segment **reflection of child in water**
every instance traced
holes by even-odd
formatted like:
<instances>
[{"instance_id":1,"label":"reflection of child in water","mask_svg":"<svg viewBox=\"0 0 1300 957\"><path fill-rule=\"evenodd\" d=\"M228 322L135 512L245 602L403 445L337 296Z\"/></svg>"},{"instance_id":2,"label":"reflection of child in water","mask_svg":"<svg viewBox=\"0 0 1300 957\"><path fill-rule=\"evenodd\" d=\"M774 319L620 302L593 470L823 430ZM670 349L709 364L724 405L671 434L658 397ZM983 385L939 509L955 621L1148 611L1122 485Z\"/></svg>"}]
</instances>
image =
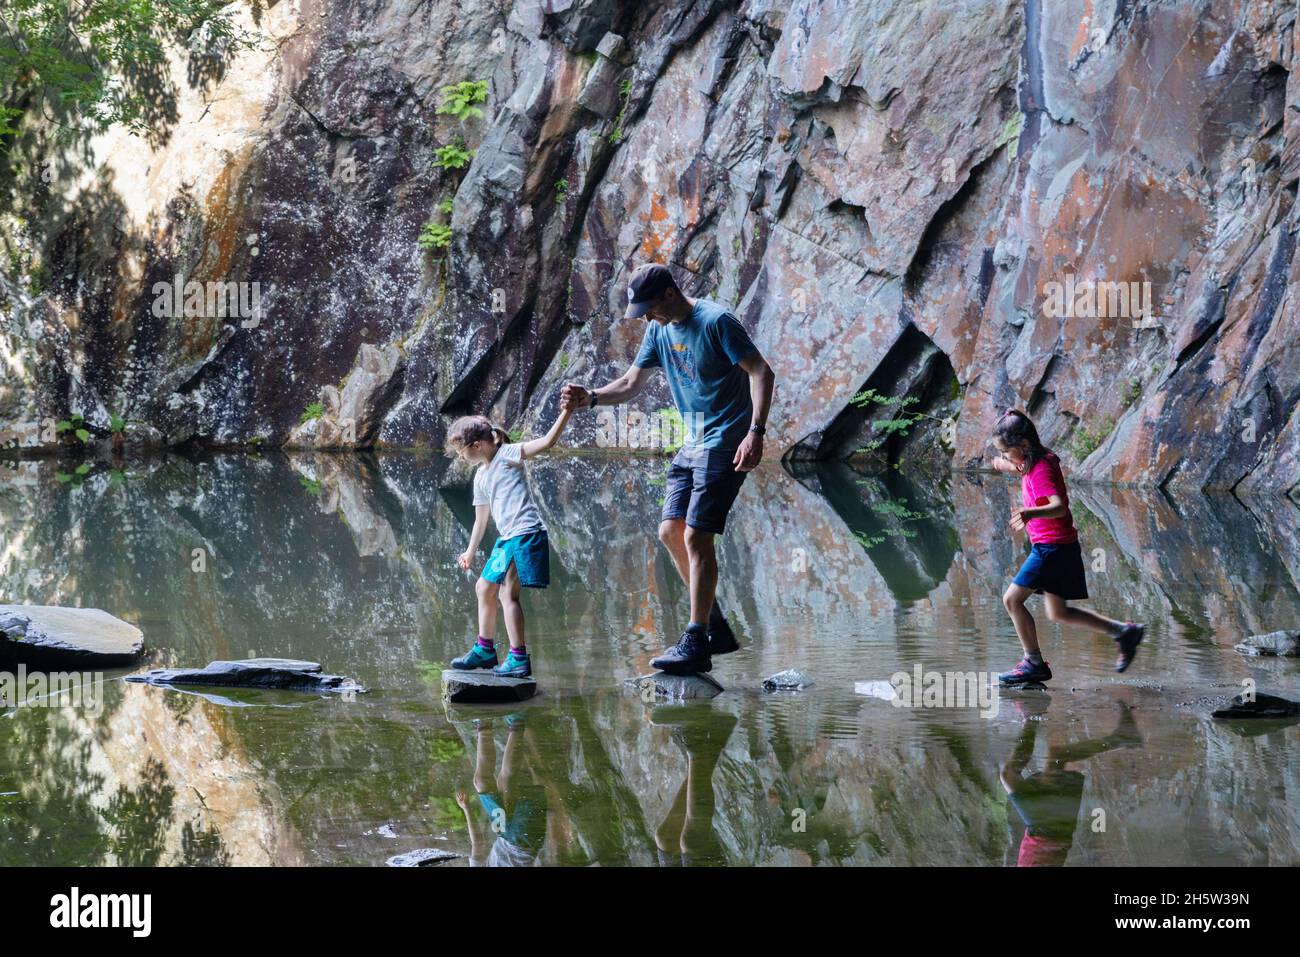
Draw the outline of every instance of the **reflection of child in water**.
<instances>
[{"instance_id":1,"label":"reflection of child in water","mask_svg":"<svg viewBox=\"0 0 1300 957\"><path fill-rule=\"evenodd\" d=\"M1033 756L1038 724L1036 720L1025 720L1014 752L1002 769L1000 777L1011 804L1023 825L1017 853L1017 865L1022 867L1063 866L1070 851L1082 800L1085 775L1066 766L1117 748L1141 746L1141 740L1127 703L1119 702L1120 718L1116 730L1109 735L1060 747L1048 744L1045 769L1026 776L1023 772Z\"/></svg>"},{"instance_id":2,"label":"reflection of child in water","mask_svg":"<svg viewBox=\"0 0 1300 957\"><path fill-rule=\"evenodd\" d=\"M510 715L506 743L502 756L501 769L493 781L489 776L496 766L495 741L487 722L477 722L477 743L474 785L486 822L472 811L466 794L458 791L456 799L465 815L471 843L470 866L531 866L535 864L546 836L548 804L546 791L537 781L527 757L521 754L524 733L522 719ZM489 848L488 834L496 835Z\"/></svg>"}]
</instances>

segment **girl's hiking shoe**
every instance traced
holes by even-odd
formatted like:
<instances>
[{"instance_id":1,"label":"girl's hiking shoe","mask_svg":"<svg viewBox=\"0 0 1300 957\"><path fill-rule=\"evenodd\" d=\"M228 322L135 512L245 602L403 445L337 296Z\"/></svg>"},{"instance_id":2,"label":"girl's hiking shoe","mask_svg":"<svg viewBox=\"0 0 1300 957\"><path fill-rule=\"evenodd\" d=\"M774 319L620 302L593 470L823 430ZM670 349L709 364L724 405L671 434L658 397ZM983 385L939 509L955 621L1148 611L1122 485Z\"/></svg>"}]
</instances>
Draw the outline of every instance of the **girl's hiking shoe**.
<instances>
[{"instance_id":1,"label":"girl's hiking shoe","mask_svg":"<svg viewBox=\"0 0 1300 957\"><path fill-rule=\"evenodd\" d=\"M710 655L720 655L732 653L739 649L739 645L734 633L721 610L719 605L715 602L711 609L708 624L707 650Z\"/></svg>"},{"instance_id":2,"label":"girl's hiking shoe","mask_svg":"<svg viewBox=\"0 0 1300 957\"><path fill-rule=\"evenodd\" d=\"M1035 682L1046 682L1052 678L1052 672L1045 661L1041 664L1035 664L1026 656L1011 670L998 675L999 682L1004 685L1011 685Z\"/></svg>"},{"instance_id":3,"label":"girl's hiking shoe","mask_svg":"<svg viewBox=\"0 0 1300 957\"><path fill-rule=\"evenodd\" d=\"M531 677L531 660L529 655L519 656L512 649L502 664L492 669L492 673L501 677L520 678L526 678Z\"/></svg>"},{"instance_id":4,"label":"girl's hiking shoe","mask_svg":"<svg viewBox=\"0 0 1300 957\"><path fill-rule=\"evenodd\" d=\"M708 646L708 638L705 633L688 631L682 635L677 644L665 650L663 654L651 660L651 666L668 674L685 675L711 671L711 659Z\"/></svg>"},{"instance_id":5,"label":"girl's hiking shoe","mask_svg":"<svg viewBox=\"0 0 1300 957\"><path fill-rule=\"evenodd\" d=\"M486 668L494 668L499 663L495 649L490 651L476 642L472 648L464 655L451 661L451 668L459 670L470 670Z\"/></svg>"},{"instance_id":6,"label":"girl's hiking shoe","mask_svg":"<svg viewBox=\"0 0 1300 957\"><path fill-rule=\"evenodd\" d=\"M1143 625L1128 622L1115 639L1120 649L1116 662L1115 670L1121 674L1130 666L1135 656L1138 645L1142 642L1145 629Z\"/></svg>"}]
</instances>

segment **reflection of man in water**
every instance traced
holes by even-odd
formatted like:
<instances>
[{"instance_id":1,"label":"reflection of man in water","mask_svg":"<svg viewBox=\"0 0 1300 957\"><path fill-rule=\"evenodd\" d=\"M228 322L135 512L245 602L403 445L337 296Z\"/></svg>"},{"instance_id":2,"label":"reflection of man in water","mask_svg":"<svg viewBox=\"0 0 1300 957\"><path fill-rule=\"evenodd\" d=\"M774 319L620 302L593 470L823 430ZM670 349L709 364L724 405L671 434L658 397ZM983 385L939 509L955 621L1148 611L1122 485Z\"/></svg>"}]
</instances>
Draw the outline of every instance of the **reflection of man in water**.
<instances>
[{"instance_id":1,"label":"reflection of man in water","mask_svg":"<svg viewBox=\"0 0 1300 957\"><path fill-rule=\"evenodd\" d=\"M523 752L523 719L512 714L507 719L508 731L500 769L493 780L491 776L496 767L496 746L489 722L476 722L477 734L474 785L486 823L481 816L473 813L465 792L457 792L456 799L465 815L471 843L470 866L532 866L536 861L546 837L548 803L546 791L537 781L529 759Z\"/></svg>"},{"instance_id":2,"label":"reflection of man in water","mask_svg":"<svg viewBox=\"0 0 1300 957\"><path fill-rule=\"evenodd\" d=\"M726 865L725 854L713 826L715 804L712 777L723 749L737 722L734 716L703 705L668 705L655 708L650 721L657 726L669 726L674 741L687 756L687 772L667 814L655 833L660 866Z\"/></svg>"},{"instance_id":3,"label":"reflection of man in water","mask_svg":"<svg viewBox=\"0 0 1300 957\"><path fill-rule=\"evenodd\" d=\"M1063 866L1071 849L1086 779L1084 774L1068 768L1069 764L1086 760L1109 750L1126 747L1141 747L1142 742L1128 705L1119 701L1120 717L1116 730L1108 735L1059 747L1048 743L1045 769L1025 776L1024 770L1033 757L1039 721L1031 719L1024 721L1016 747L1000 774L1001 781L1022 824L1017 856L1017 866ZM1037 713L1045 712L1047 703L1045 698Z\"/></svg>"}]
</instances>

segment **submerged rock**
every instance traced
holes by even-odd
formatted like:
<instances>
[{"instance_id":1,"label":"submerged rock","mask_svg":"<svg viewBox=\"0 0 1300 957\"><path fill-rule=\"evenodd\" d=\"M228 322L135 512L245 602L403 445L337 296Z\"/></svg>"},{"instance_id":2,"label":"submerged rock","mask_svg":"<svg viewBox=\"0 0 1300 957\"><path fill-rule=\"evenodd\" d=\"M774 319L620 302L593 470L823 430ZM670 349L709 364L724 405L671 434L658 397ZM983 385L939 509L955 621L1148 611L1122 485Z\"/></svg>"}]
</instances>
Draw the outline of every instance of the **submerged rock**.
<instances>
[{"instance_id":1,"label":"submerged rock","mask_svg":"<svg viewBox=\"0 0 1300 957\"><path fill-rule=\"evenodd\" d=\"M128 681L161 685L202 685L287 690L309 692L365 692L364 688L352 679L337 675L323 674L320 663L299 660L270 658L252 658L235 661L214 661L201 669L156 669L137 675L128 676Z\"/></svg>"},{"instance_id":2,"label":"submerged rock","mask_svg":"<svg viewBox=\"0 0 1300 957\"><path fill-rule=\"evenodd\" d=\"M1213 712L1212 717L1222 719L1250 719L1257 718L1274 719L1300 716L1300 703L1269 694L1255 693L1248 699L1245 694L1236 695L1228 705Z\"/></svg>"},{"instance_id":3,"label":"submerged rock","mask_svg":"<svg viewBox=\"0 0 1300 957\"><path fill-rule=\"evenodd\" d=\"M1234 646L1236 651L1246 656L1282 656L1289 657L1300 656L1300 631L1280 631L1252 636Z\"/></svg>"},{"instance_id":4,"label":"submerged rock","mask_svg":"<svg viewBox=\"0 0 1300 957\"><path fill-rule=\"evenodd\" d=\"M435 848L422 848L394 856L387 859L386 865L392 867L420 867L435 866L461 857L461 855Z\"/></svg>"},{"instance_id":5,"label":"submerged rock","mask_svg":"<svg viewBox=\"0 0 1300 957\"><path fill-rule=\"evenodd\" d=\"M442 672L442 695L448 702L459 704L482 703L514 703L531 699L537 692L537 685L534 679L509 678L496 675L487 670L467 671L448 669Z\"/></svg>"},{"instance_id":6,"label":"submerged rock","mask_svg":"<svg viewBox=\"0 0 1300 957\"><path fill-rule=\"evenodd\" d=\"M814 685L814 680L797 669L787 669L766 678L762 683L763 690L770 692L780 690L798 690Z\"/></svg>"},{"instance_id":7,"label":"submerged rock","mask_svg":"<svg viewBox=\"0 0 1300 957\"><path fill-rule=\"evenodd\" d=\"M646 699L686 700L711 699L722 693L725 689L717 681L707 674L683 675L672 675L660 672L627 679L625 685L636 690Z\"/></svg>"},{"instance_id":8,"label":"submerged rock","mask_svg":"<svg viewBox=\"0 0 1300 957\"><path fill-rule=\"evenodd\" d=\"M143 635L140 629L99 609L33 605L0 605L0 658L12 658L31 664L79 663L103 666L128 665L143 652Z\"/></svg>"}]
</instances>

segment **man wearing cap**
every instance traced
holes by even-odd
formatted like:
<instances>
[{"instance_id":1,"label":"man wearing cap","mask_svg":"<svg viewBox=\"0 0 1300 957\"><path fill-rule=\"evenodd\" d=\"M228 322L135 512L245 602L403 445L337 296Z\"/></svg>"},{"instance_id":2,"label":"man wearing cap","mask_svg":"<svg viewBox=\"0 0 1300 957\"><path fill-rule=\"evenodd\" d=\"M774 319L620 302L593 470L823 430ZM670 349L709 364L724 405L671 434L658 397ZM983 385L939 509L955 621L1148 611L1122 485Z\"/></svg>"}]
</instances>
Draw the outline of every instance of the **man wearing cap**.
<instances>
[{"instance_id":1,"label":"man wearing cap","mask_svg":"<svg viewBox=\"0 0 1300 957\"><path fill-rule=\"evenodd\" d=\"M625 403L644 389L651 369L662 369L688 434L669 469L659 535L690 593L690 624L677 643L651 662L655 668L678 675L712 670L711 655L734 652L739 645L715 597L718 576L714 539L724 531L727 515L747 475L762 460L765 426L774 388L774 374L737 318L721 303L684 296L667 267L655 263L640 266L629 279L627 319L644 318L647 327L635 361L619 379L595 389L569 382L562 388L562 405L570 409Z\"/></svg>"}]
</instances>

